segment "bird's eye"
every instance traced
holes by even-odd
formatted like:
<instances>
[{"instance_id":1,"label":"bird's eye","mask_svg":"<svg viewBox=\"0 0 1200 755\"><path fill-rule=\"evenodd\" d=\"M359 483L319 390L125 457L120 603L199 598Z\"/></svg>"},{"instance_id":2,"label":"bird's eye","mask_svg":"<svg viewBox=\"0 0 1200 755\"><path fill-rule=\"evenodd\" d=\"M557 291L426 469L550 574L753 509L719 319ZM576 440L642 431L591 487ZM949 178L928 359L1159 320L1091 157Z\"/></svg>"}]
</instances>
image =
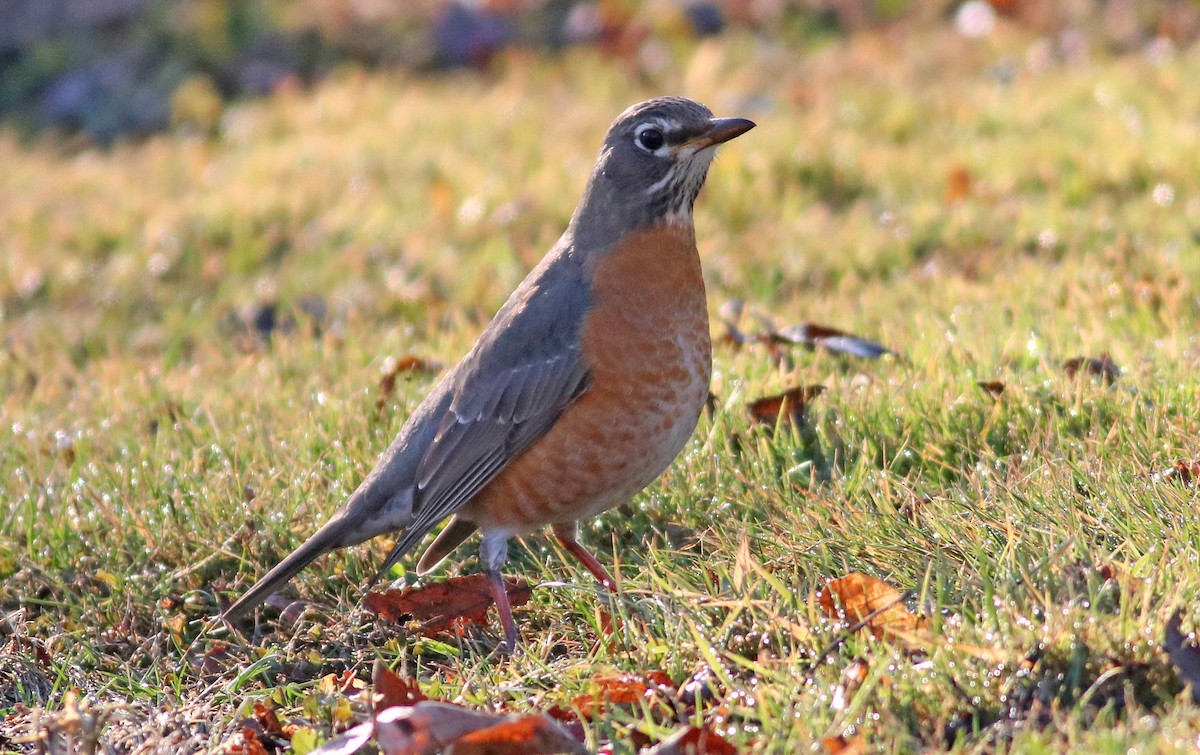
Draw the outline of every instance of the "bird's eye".
<instances>
[{"instance_id":1,"label":"bird's eye","mask_svg":"<svg viewBox=\"0 0 1200 755\"><path fill-rule=\"evenodd\" d=\"M660 129L653 127L648 127L639 131L636 138L636 143L642 148L649 152L653 152L662 147L665 141L663 133Z\"/></svg>"}]
</instances>

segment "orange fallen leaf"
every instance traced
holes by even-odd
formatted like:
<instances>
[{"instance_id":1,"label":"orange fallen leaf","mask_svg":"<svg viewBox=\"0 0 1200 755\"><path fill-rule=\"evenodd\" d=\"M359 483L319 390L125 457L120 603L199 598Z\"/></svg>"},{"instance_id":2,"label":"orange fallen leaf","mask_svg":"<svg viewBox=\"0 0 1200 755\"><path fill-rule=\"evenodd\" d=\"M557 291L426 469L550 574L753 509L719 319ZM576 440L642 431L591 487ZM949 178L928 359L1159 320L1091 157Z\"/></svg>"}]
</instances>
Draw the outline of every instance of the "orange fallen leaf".
<instances>
[{"instance_id":1,"label":"orange fallen leaf","mask_svg":"<svg viewBox=\"0 0 1200 755\"><path fill-rule=\"evenodd\" d=\"M470 623L482 624L486 622L487 611L494 603L486 574L476 573L425 586L373 592L367 594L363 600L364 607L384 620L399 624L410 618L420 623L420 632L427 636L434 635L454 627L460 630ZM526 581L514 578L506 578L505 583L511 606L516 607L529 601L532 589Z\"/></svg>"},{"instance_id":2,"label":"orange fallen leaf","mask_svg":"<svg viewBox=\"0 0 1200 755\"><path fill-rule=\"evenodd\" d=\"M650 672L642 675L628 674L619 676L598 678L593 681L600 689L596 692L579 695L572 702L572 706L579 711L584 719L589 720L602 713L608 704L631 705L662 692L669 696L674 695L675 684L664 672Z\"/></svg>"},{"instance_id":3,"label":"orange fallen leaf","mask_svg":"<svg viewBox=\"0 0 1200 755\"><path fill-rule=\"evenodd\" d=\"M372 677L374 709L377 713L390 707L399 706L410 706L420 701L428 699L420 690L416 682L406 678L392 671L380 660L376 659L373 668Z\"/></svg>"},{"instance_id":4,"label":"orange fallen leaf","mask_svg":"<svg viewBox=\"0 0 1200 755\"><path fill-rule=\"evenodd\" d=\"M1092 377L1100 377L1105 384L1110 384L1123 374L1121 370L1107 353L1102 353L1099 358L1079 357L1074 357L1063 362L1062 367L1069 377L1074 378L1078 374L1082 372Z\"/></svg>"},{"instance_id":5,"label":"orange fallen leaf","mask_svg":"<svg viewBox=\"0 0 1200 755\"><path fill-rule=\"evenodd\" d=\"M287 739L290 738L285 732L283 727L274 709L261 702L255 702L253 708L253 716L255 721L257 721L264 734L271 737Z\"/></svg>"},{"instance_id":6,"label":"orange fallen leaf","mask_svg":"<svg viewBox=\"0 0 1200 755\"><path fill-rule=\"evenodd\" d=\"M382 377L379 384L379 393L375 407L377 415L381 413L387 401L394 391L398 376L407 372L431 373L438 369L437 365L430 361L410 354L398 359Z\"/></svg>"},{"instance_id":7,"label":"orange fallen leaf","mask_svg":"<svg viewBox=\"0 0 1200 755\"><path fill-rule=\"evenodd\" d=\"M842 578L829 580L818 594L818 602L828 615L835 618L844 618L854 624L864 623L875 639L900 638L924 628L924 619L909 612L903 604L903 594L895 588L876 578L860 573L851 573Z\"/></svg>"},{"instance_id":8,"label":"orange fallen leaf","mask_svg":"<svg viewBox=\"0 0 1200 755\"><path fill-rule=\"evenodd\" d=\"M962 201L970 194L972 183L972 174L964 165L956 164L947 172L944 198L946 203L950 204Z\"/></svg>"},{"instance_id":9,"label":"orange fallen leaf","mask_svg":"<svg viewBox=\"0 0 1200 755\"><path fill-rule=\"evenodd\" d=\"M564 730L549 715L537 714L513 720L504 721L485 728L475 730L457 739L446 751L447 755L534 755L569 752L587 752L582 743Z\"/></svg>"},{"instance_id":10,"label":"orange fallen leaf","mask_svg":"<svg viewBox=\"0 0 1200 755\"><path fill-rule=\"evenodd\" d=\"M410 706L394 706L378 713L371 719L328 741L314 751L312 755L350 755L359 751L373 737L383 755L469 755L515 753L587 753L582 743L544 714L523 717L482 712L445 702L424 700Z\"/></svg>"},{"instance_id":11,"label":"orange fallen leaf","mask_svg":"<svg viewBox=\"0 0 1200 755\"><path fill-rule=\"evenodd\" d=\"M866 751L866 745L862 735L854 736L848 739L842 735L831 737L826 737L822 739L822 745L827 753L831 755L860 755Z\"/></svg>"},{"instance_id":12,"label":"orange fallen leaf","mask_svg":"<svg viewBox=\"0 0 1200 755\"><path fill-rule=\"evenodd\" d=\"M237 732L221 746L219 752L225 755L267 755L267 751L262 744L256 731L251 727L244 727L241 731Z\"/></svg>"},{"instance_id":13,"label":"orange fallen leaf","mask_svg":"<svg viewBox=\"0 0 1200 755\"><path fill-rule=\"evenodd\" d=\"M673 735L648 751L645 755L737 755L738 749L717 733L706 726L702 727L691 726Z\"/></svg>"},{"instance_id":14,"label":"orange fallen leaf","mask_svg":"<svg viewBox=\"0 0 1200 755\"><path fill-rule=\"evenodd\" d=\"M805 385L791 388L781 393L761 398L746 405L752 418L758 423L774 425L781 415L796 425L804 424L806 405L827 390L824 385Z\"/></svg>"}]
</instances>

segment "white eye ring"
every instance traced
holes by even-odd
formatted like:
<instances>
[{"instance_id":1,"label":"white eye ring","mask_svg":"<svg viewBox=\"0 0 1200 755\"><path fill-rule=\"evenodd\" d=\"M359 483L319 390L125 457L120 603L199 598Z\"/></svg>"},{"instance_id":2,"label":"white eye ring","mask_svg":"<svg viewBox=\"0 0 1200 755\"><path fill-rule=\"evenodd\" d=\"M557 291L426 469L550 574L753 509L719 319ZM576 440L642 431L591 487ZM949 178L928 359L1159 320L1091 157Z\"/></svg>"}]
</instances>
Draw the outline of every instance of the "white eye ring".
<instances>
[{"instance_id":1,"label":"white eye ring","mask_svg":"<svg viewBox=\"0 0 1200 755\"><path fill-rule=\"evenodd\" d=\"M644 151L660 156L666 153L666 142L662 127L655 123L647 123L639 126L635 135L635 144Z\"/></svg>"}]
</instances>

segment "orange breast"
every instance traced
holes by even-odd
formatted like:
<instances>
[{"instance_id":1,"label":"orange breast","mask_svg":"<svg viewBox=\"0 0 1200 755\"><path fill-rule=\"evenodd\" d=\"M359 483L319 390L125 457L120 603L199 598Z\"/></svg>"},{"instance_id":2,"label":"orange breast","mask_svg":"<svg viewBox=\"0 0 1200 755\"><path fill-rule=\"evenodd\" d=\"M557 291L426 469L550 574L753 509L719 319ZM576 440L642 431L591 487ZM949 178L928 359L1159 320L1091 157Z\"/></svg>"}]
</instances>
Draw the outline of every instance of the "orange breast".
<instances>
[{"instance_id":1,"label":"orange breast","mask_svg":"<svg viewBox=\"0 0 1200 755\"><path fill-rule=\"evenodd\" d=\"M590 390L567 409L553 428L513 462L468 505L462 516L486 529L509 529L520 533L546 524L586 518L624 502L656 478L674 459L690 437L708 394L711 371L711 348L704 286L692 229L664 224L633 234L622 245L591 263L594 303L583 330L582 346L593 375Z\"/></svg>"}]
</instances>

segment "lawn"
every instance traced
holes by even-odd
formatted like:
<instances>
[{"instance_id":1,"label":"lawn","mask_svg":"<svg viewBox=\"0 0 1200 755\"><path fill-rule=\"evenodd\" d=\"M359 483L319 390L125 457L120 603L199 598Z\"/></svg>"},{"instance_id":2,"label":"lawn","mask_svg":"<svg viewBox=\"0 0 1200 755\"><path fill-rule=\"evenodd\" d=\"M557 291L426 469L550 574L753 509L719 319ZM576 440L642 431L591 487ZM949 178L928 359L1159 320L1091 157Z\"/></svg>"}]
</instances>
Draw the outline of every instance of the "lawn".
<instances>
[{"instance_id":1,"label":"lawn","mask_svg":"<svg viewBox=\"0 0 1200 755\"><path fill-rule=\"evenodd\" d=\"M256 703L274 709L299 753L364 719L376 659L415 681L424 695L480 709L527 713L558 707L583 717L587 747L628 754L689 724L707 726L745 752L872 750L1194 751L1200 716L1186 687L1188 648L1163 652L1165 625L1179 609L1185 633L1200 619L1200 518L1191 466L1200 456L1200 88L1200 48L1079 56L1007 27L985 40L962 40L949 29L872 32L800 46L741 33L661 48L662 63L633 66L588 49L545 60L511 52L485 73L419 75L342 69L317 86L230 107L216 136L181 131L101 150L0 132L0 494L7 504L0 519L0 749L33 752L92 736L109 752L248 748L241 732ZM588 574L542 536L516 543L508 571L535 586L517 616L522 648L512 659L492 653L503 638L496 621L429 638L363 611L361 587L391 547L385 537L317 561L285 593L307 601L230 628L213 621L219 610L322 523L357 485L443 368L454 363L567 223L608 122L630 103L661 93L686 94L760 126L721 151L696 210L716 345L713 407L674 466L640 496L584 527L581 540L621 576L611 622ZM812 321L880 342L897 354L868 360L795 345L723 340L731 301L745 302L737 328L751 335ZM824 583L857 572L902 591L904 632L826 610ZM755 423L746 403L797 385L825 386L797 422ZM633 704L585 705L582 696L611 693L612 678L663 679L672 685ZM1067 371L1066 360L1106 356L1121 371ZM473 547L431 581L479 570ZM384 382L396 363L409 356L435 366Z\"/></svg>"}]
</instances>

